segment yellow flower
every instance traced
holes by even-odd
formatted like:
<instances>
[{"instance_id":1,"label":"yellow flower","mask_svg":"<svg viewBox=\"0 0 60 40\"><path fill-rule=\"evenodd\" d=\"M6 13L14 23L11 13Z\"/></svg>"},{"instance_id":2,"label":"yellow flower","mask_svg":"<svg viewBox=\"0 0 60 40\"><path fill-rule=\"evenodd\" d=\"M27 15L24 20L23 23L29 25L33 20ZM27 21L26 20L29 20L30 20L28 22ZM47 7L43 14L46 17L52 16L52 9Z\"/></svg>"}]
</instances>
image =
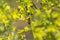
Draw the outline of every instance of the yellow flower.
<instances>
[{"instance_id":1,"label":"yellow flower","mask_svg":"<svg viewBox=\"0 0 60 40\"><path fill-rule=\"evenodd\" d=\"M28 9L27 11L29 14L30 10L30 9Z\"/></svg>"},{"instance_id":2,"label":"yellow flower","mask_svg":"<svg viewBox=\"0 0 60 40\"><path fill-rule=\"evenodd\" d=\"M42 25L40 24L42 23L37 20L31 22L33 23L31 24L33 28L32 29L36 26L38 25Z\"/></svg>"},{"instance_id":3,"label":"yellow flower","mask_svg":"<svg viewBox=\"0 0 60 40\"><path fill-rule=\"evenodd\" d=\"M55 24L58 26L60 26L60 17L55 20Z\"/></svg>"},{"instance_id":4,"label":"yellow flower","mask_svg":"<svg viewBox=\"0 0 60 40\"><path fill-rule=\"evenodd\" d=\"M17 19L19 16L18 15L18 11L15 9L11 15L12 15L13 19Z\"/></svg>"},{"instance_id":5,"label":"yellow flower","mask_svg":"<svg viewBox=\"0 0 60 40\"><path fill-rule=\"evenodd\" d=\"M3 19L3 23L5 24L9 23L9 20L7 20Z\"/></svg>"},{"instance_id":6,"label":"yellow flower","mask_svg":"<svg viewBox=\"0 0 60 40\"><path fill-rule=\"evenodd\" d=\"M47 14L50 14L51 13L51 9L47 9L45 10Z\"/></svg>"},{"instance_id":7,"label":"yellow flower","mask_svg":"<svg viewBox=\"0 0 60 40\"><path fill-rule=\"evenodd\" d=\"M45 11L48 17L50 17L50 14L52 10L47 8L47 6L44 6L43 8Z\"/></svg>"},{"instance_id":8,"label":"yellow flower","mask_svg":"<svg viewBox=\"0 0 60 40\"><path fill-rule=\"evenodd\" d=\"M8 40L11 40L12 39L12 35L10 33L8 36Z\"/></svg>"},{"instance_id":9,"label":"yellow flower","mask_svg":"<svg viewBox=\"0 0 60 40\"><path fill-rule=\"evenodd\" d=\"M36 37L41 38L47 34L42 30L46 29L43 27L41 28L36 28L34 35Z\"/></svg>"},{"instance_id":10,"label":"yellow flower","mask_svg":"<svg viewBox=\"0 0 60 40\"><path fill-rule=\"evenodd\" d=\"M0 18L3 20L7 20L7 19L6 15L2 13Z\"/></svg>"},{"instance_id":11,"label":"yellow flower","mask_svg":"<svg viewBox=\"0 0 60 40\"><path fill-rule=\"evenodd\" d=\"M42 4L46 3L46 0L42 0Z\"/></svg>"},{"instance_id":12,"label":"yellow flower","mask_svg":"<svg viewBox=\"0 0 60 40\"><path fill-rule=\"evenodd\" d=\"M27 8L29 8L34 4L31 3L27 3Z\"/></svg>"},{"instance_id":13,"label":"yellow flower","mask_svg":"<svg viewBox=\"0 0 60 40\"><path fill-rule=\"evenodd\" d=\"M5 14L1 14L1 16L0 20L5 24L7 24L9 21L6 16Z\"/></svg>"},{"instance_id":14,"label":"yellow flower","mask_svg":"<svg viewBox=\"0 0 60 40\"><path fill-rule=\"evenodd\" d=\"M18 15L17 14L13 14L13 19L17 19L18 17Z\"/></svg>"},{"instance_id":15,"label":"yellow flower","mask_svg":"<svg viewBox=\"0 0 60 40\"><path fill-rule=\"evenodd\" d=\"M40 17L41 11L40 9L36 9L35 12L36 10L36 14L34 15L38 16L39 15Z\"/></svg>"},{"instance_id":16,"label":"yellow flower","mask_svg":"<svg viewBox=\"0 0 60 40\"><path fill-rule=\"evenodd\" d=\"M43 36L39 33L34 33L34 38L42 39Z\"/></svg>"},{"instance_id":17,"label":"yellow flower","mask_svg":"<svg viewBox=\"0 0 60 40\"><path fill-rule=\"evenodd\" d=\"M28 0L24 0L24 2L28 2Z\"/></svg>"},{"instance_id":18,"label":"yellow flower","mask_svg":"<svg viewBox=\"0 0 60 40\"><path fill-rule=\"evenodd\" d=\"M53 12L52 15L53 18L57 18L59 15L59 13L57 12Z\"/></svg>"},{"instance_id":19,"label":"yellow flower","mask_svg":"<svg viewBox=\"0 0 60 40\"><path fill-rule=\"evenodd\" d=\"M15 31L16 29L16 27L14 26L12 26L12 31Z\"/></svg>"},{"instance_id":20,"label":"yellow flower","mask_svg":"<svg viewBox=\"0 0 60 40\"><path fill-rule=\"evenodd\" d=\"M24 32L25 30L26 32L30 30L30 27L29 29L26 25L24 28Z\"/></svg>"},{"instance_id":21,"label":"yellow flower","mask_svg":"<svg viewBox=\"0 0 60 40\"><path fill-rule=\"evenodd\" d=\"M36 9L36 12L40 14L41 12L41 10L40 9Z\"/></svg>"},{"instance_id":22,"label":"yellow flower","mask_svg":"<svg viewBox=\"0 0 60 40\"><path fill-rule=\"evenodd\" d=\"M25 15L23 14L21 14L21 16L20 20L25 20Z\"/></svg>"},{"instance_id":23,"label":"yellow flower","mask_svg":"<svg viewBox=\"0 0 60 40\"><path fill-rule=\"evenodd\" d=\"M17 34L23 33L25 31L22 29L20 30L19 31L18 29Z\"/></svg>"},{"instance_id":24,"label":"yellow flower","mask_svg":"<svg viewBox=\"0 0 60 40\"><path fill-rule=\"evenodd\" d=\"M0 40L3 40L1 37Z\"/></svg>"},{"instance_id":25,"label":"yellow flower","mask_svg":"<svg viewBox=\"0 0 60 40\"><path fill-rule=\"evenodd\" d=\"M9 10L10 8L11 7L7 5L5 8L5 10Z\"/></svg>"},{"instance_id":26,"label":"yellow flower","mask_svg":"<svg viewBox=\"0 0 60 40\"><path fill-rule=\"evenodd\" d=\"M47 3L51 6L55 5L51 2Z\"/></svg>"},{"instance_id":27,"label":"yellow flower","mask_svg":"<svg viewBox=\"0 0 60 40\"><path fill-rule=\"evenodd\" d=\"M49 25L47 29L47 32L56 32L57 30L55 25Z\"/></svg>"},{"instance_id":28,"label":"yellow flower","mask_svg":"<svg viewBox=\"0 0 60 40\"><path fill-rule=\"evenodd\" d=\"M24 10L24 6L22 5L18 6L18 7L22 12Z\"/></svg>"},{"instance_id":29,"label":"yellow flower","mask_svg":"<svg viewBox=\"0 0 60 40\"><path fill-rule=\"evenodd\" d=\"M32 1L33 0L25 0L23 1L28 3Z\"/></svg>"}]
</instances>

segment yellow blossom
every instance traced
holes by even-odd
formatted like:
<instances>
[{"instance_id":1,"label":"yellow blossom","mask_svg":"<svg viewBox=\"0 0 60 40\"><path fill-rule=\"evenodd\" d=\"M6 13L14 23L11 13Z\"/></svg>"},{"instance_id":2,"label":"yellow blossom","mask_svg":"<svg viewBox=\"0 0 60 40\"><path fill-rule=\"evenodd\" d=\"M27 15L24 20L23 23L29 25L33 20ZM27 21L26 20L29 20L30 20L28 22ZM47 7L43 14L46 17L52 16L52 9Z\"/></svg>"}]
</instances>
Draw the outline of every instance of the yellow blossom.
<instances>
[{"instance_id":1,"label":"yellow blossom","mask_svg":"<svg viewBox=\"0 0 60 40\"><path fill-rule=\"evenodd\" d=\"M47 6L44 6L43 8L45 11L48 17L50 17L50 14L52 10L47 8Z\"/></svg>"},{"instance_id":2,"label":"yellow blossom","mask_svg":"<svg viewBox=\"0 0 60 40\"><path fill-rule=\"evenodd\" d=\"M8 36L8 40L11 40L12 39L12 35L10 33Z\"/></svg>"},{"instance_id":3,"label":"yellow blossom","mask_svg":"<svg viewBox=\"0 0 60 40\"><path fill-rule=\"evenodd\" d=\"M55 24L58 26L60 26L60 17L55 20Z\"/></svg>"},{"instance_id":4,"label":"yellow blossom","mask_svg":"<svg viewBox=\"0 0 60 40\"><path fill-rule=\"evenodd\" d=\"M20 30L19 31L18 29L17 34L23 33L25 31L22 29Z\"/></svg>"},{"instance_id":5,"label":"yellow blossom","mask_svg":"<svg viewBox=\"0 0 60 40\"><path fill-rule=\"evenodd\" d=\"M1 37L0 40L3 40Z\"/></svg>"},{"instance_id":6,"label":"yellow blossom","mask_svg":"<svg viewBox=\"0 0 60 40\"><path fill-rule=\"evenodd\" d=\"M26 32L30 30L30 27L29 29L26 25L24 28L24 29Z\"/></svg>"},{"instance_id":7,"label":"yellow blossom","mask_svg":"<svg viewBox=\"0 0 60 40\"><path fill-rule=\"evenodd\" d=\"M29 9L33 4L32 3L28 3L27 6Z\"/></svg>"},{"instance_id":8,"label":"yellow blossom","mask_svg":"<svg viewBox=\"0 0 60 40\"><path fill-rule=\"evenodd\" d=\"M36 20L32 22L32 27L35 27L37 25L41 25L41 23L37 20Z\"/></svg>"},{"instance_id":9,"label":"yellow blossom","mask_svg":"<svg viewBox=\"0 0 60 40\"><path fill-rule=\"evenodd\" d=\"M42 0L42 4L46 3L46 0Z\"/></svg>"},{"instance_id":10,"label":"yellow blossom","mask_svg":"<svg viewBox=\"0 0 60 40\"><path fill-rule=\"evenodd\" d=\"M23 11L24 10L24 6L22 5L21 5L17 7L19 8L19 9Z\"/></svg>"},{"instance_id":11,"label":"yellow blossom","mask_svg":"<svg viewBox=\"0 0 60 40\"><path fill-rule=\"evenodd\" d=\"M26 15L22 14L20 20L25 20L25 16Z\"/></svg>"},{"instance_id":12,"label":"yellow blossom","mask_svg":"<svg viewBox=\"0 0 60 40\"><path fill-rule=\"evenodd\" d=\"M49 2L49 5L51 6L55 5L51 2Z\"/></svg>"},{"instance_id":13,"label":"yellow blossom","mask_svg":"<svg viewBox=\"0 0 60 40\"><path fill-rule=\"evenodd\" d=\"M12 31L15 31L16 29L16 27L14 26L12 26Z\"/></svg>"},{"instance_id":14,"label":"yellow blossom","mask_svg":"<svg viewBox=\"0 0 60 40\"><path fill-rule=\"evenodd\" d=\"M57 30L55 25L49 25L47 29L47 32L56 32Z\"/></svg>"},{"instance_id":15,"label":"yellow blossom","mask_svg":"<svg viewBox=\"0 0 60 40\"><path fill-rule=\"evenodd\" d=\"M32 1L33 0L25 0L23 1L28 3Z\"/></svg>"},{"instance_id":16,"label":"yellow blossom","mask_svg":"<svg viewBox=\"0 0 60 40\"><path fill-rule=\"evenodd\" d=\"M36 14L35 15L37 16L41 14L41 10L39 9L34 10L36 11Z\"/></svg>"},{"instance_id":17,"label":"yellow blossom","mask_svg":"<svg viewBox=\"0 0 60 40\"><path fill-rule=\"evenodd\" d=\"M9 20L4 20L3 18L3 23L7 24L8 22L9 24Z\"/></svg>"},{"instance_id":18,"label":"yellow blossom","mask_svg":"<svg viewBox=\"0 0 60 40\"><path fill-rule=\"evenodd\" d=\"M13 14L13 19L17 19L18 17L18 15L17 14Z\"/></svg>"},{"instance_id":19,"label":"yellow blossom","mask_svg":"<svg viewBox=\"0 0 60 40\"><path fill-rule=\"evenodd\" d=\"M52 15L53 18L57 18L59 15L59 13L57 12L53 12Z\"/></svg>"},{"instance_id":20,"label":"yellow blossom","mask_svg":"<svg viewBox=\"0 0 60 40\"><path fill-rule=\"evenodd\" d=\"M10 6L7 5L5 8L5 10L10 10Z\"/></svg>"},{"instance_id":21,"label":"yellow blossom","mask_svg":"<svg viewBox=\"0 0 60 40\"><path fill-rule=\"evenodd\" d=\"M41 28L36 28L36 32L35 30L36 33L34 33L34 37L41 38L47 34L43 31L44 29L44 27Z\"/></svg>"},{"instance_id":22,"label":"yellow blossom","mask_svg":"<svg viewBox=\"0 0 60 40\"><path fill-rule=\"evenodd\" d=\"M15 19L16 19L20 16L16 15L18 14L18 11L16 9L12 12L14 13L11 13L11 14L14 20Z\"/></svg>"}]
</instances>

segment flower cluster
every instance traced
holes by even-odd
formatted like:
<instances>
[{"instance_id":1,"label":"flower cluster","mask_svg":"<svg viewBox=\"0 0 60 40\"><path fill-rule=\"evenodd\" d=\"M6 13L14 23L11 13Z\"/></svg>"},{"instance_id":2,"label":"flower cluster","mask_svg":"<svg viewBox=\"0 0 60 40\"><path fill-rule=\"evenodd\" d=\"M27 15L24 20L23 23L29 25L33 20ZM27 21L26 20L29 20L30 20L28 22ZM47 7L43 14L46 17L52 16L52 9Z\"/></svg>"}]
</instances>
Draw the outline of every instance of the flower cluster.
<instances>
[{"instance_id":1,"label":"flower cluster","mask_svg":"<svg viewBox=\"0 0 60 40\"><path fill-rule=\"evenodd\" d=\"M20 4L16 7L18 8L13 7L9 4L12 4L7 1L5 3L5 0L2 0L0 3L0 40L26 40L25 35L23 35L24 32L28 32L28 31L32 30L32 33L34 37L34 40L60 40L60 1L58 0L40 0L42 1L38 0L13 0L14 2ZM16 31L16 27L12 24L17 20L19 21L23 20L27 22L31 27L30 29L28 26L26 26L22 29L20 29ZM37 8L37 4L34 4L37 3L38 3L42 6L39 8ZM11 3L14 5L16 4ZM36 1L35 3L33 1Z\"/></svg>"}]
</instances>

